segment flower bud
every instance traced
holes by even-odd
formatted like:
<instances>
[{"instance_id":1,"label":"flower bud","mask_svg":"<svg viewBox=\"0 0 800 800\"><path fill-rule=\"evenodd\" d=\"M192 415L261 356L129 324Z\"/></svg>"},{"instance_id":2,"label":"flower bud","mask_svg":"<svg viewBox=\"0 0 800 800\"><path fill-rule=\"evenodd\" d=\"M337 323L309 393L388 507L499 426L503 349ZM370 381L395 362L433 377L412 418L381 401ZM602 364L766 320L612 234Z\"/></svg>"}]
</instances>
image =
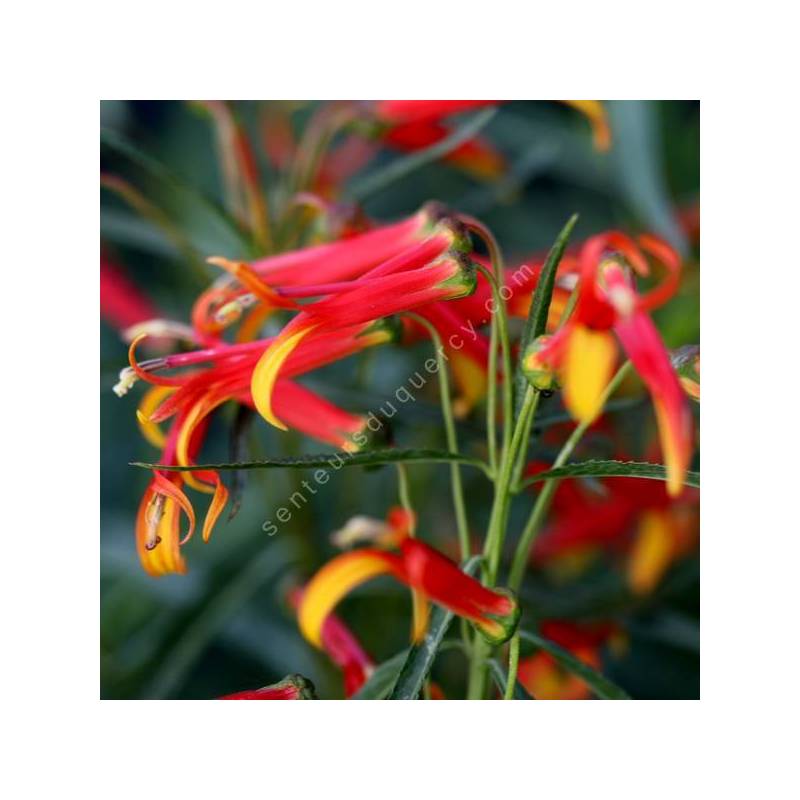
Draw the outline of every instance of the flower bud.
<instances>
[{"instance_id":1,"label":"flower bud","mask_svg":"<svg viewBox=\"0 0 800 800\"><path fill-rule=\"evenodd\" d=\"M537 338L528 346L522 363L523 371L529 383L536 389L540 391L552 391L557 389L558 385L554 370L544 363L540 357L540 353L547 345L552 337L544 335Z\"/></svg>"}]
</instances>

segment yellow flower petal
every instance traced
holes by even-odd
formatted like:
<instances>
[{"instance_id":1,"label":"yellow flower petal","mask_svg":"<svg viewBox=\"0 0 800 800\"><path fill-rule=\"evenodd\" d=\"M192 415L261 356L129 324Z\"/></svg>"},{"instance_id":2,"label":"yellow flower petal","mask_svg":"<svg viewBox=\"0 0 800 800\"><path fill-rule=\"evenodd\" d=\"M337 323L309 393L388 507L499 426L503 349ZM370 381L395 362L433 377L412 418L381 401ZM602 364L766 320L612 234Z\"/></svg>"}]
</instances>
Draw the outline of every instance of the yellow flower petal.
<instances>
[{"instance_id":1,"label":"yellow flower petal","mask_svg":"<svg viewBox=\"0 0 800 800\"><path fill-rule=\"evenodd\" d=\"M287 337L279 336L261 356L253 372L251 382L251 392L254 403L260 415L269 423L282 430L288 430L287 426L276 417L272 409L272 394L281 366L300 342L315 326L303 328Z\"/></svg>"},{"instance_id":2,"label":"yellow flower petal","mask_svg":"<svg viewBox=\"0 0 800 800\"><path fill-rule=\"evenodd\" d=\"M189 445L193 433L202 420L217 407L228 400L228 397L221 397L214 401L210 401L204 398L195 403L188 413L179 431L176 446L176 458L179 466L187 466L191 463L188 454ZM191 487L198 491L210 494L215 492L214 487L197 479L192 473L188 471L182 474L185 482Z\"/></svg>"},{"instance_id":3,"label":"yellow flower petal","mask_svg":"<svg viewBox=\"0 0 800 800\"><path fill-rule=\"evenodd\" d=\"M640 521L634 545L629 558L627 572L629 586L635 594L646 594L654 588L672 561L674 550L673 536L668 515L662 511L650 511L644 513Z\"/></svg>"},{"instance_id":4,"label":"yellow flower petal","mask_svg":"<svg viewBox=\"0 0 800 800\"><path fill-rule=\"evenodd\" d=\"M572 416L581 422L588 423L595 419L600 412L602 395L611 378L617 354L616 342L612 334L606 331L595 331L579 324L574 326L567 343L563 379L565 403Z\"/></svg>"},{"instance_id":5,"label":"yellow flower petal","mask_svg":"<svg viewBox=\"0 0 800 800\"><path fill-rule=\"evenodd\" d=\"M605 151L609 149L611 145L611 133L605 109L602 103L596 100L563 100L562 102L574 108L583 114L590 122L592 129L594 146L601 151Z\"/></svg>"},{"instance_id":6,"label":"yellow flower petal","mask_svg":"<svg viewBox=\"0 0 800 800\"><path fill-rule=\"evenodd\" d=\"M173 393L177 387L161 386L153 386L146 392L141 401L136 413L142 435L150 444L159 449L163 449L166 443L166 438L159 425L150 421L150 417L167 396Z\"/></svg>"},{"instance_id":7,"label":"yellow flower petal","mask_svg":"<svg viewBox=\"0 0 800 800\"><path fill-rule=\"evenodd\" d=\"M396 557L373 550L362 550L340 555L332 560L319 570L306 587L298 611L298 617L300 629L304 637L317 647L321 647L321 631L325 620L340 600L354 588L376 576L393 572Z\"/></svg>"},{"instance_id":8,"label":"yellow flower petal","mask_svg":"<svg viewBox=\"0 0 800 800\"><path fill-rule=\"evenodd\" d=\"M412 589L413 622L412 627L412 642L416 644L422 640L427 631L430 612L430 605L426 595L419 590Z\"/></svg>"}]
</instances>

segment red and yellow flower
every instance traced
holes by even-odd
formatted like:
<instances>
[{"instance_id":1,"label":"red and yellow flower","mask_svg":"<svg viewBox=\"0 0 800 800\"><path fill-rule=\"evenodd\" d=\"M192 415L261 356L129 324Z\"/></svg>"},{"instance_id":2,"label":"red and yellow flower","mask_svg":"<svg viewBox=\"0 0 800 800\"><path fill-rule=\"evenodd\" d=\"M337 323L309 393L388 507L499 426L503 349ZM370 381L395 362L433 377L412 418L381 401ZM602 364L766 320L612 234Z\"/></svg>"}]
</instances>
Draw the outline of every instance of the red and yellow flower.
<instances>
[{"instance_id":1,"label":"red and yellow flower","mask_svg":"<svg viewBox=\"0 0 800 800\"><path fill-rule=\"evenodd\" d=\"M649 235L639 236L638 243L621 233L611 232L590 238L583 246L580 257L579 295L575 311L563 328L544 342L535 342L525 358L526 372L535 375L550 368L556 370L564 390L564 402L573 417L582 422L591 422L600 413L603 393L611 378L618 356L617 338L651 393L659 429L661 444L668 475L667 484L669 493L676 496L681 490L693 447L693 421L687 402L669 355L648 312L671 297L678 285L680 266L679 257L667 244ZM667 268L667 278L654 289L641 296L635 289L634 274L646 276L651 270L645 254L654 257Z\"/></svg>"},{"instance_id":2,"label":"red and yellow flower","mask_svg":"<svg viewBox=\"0 0 800 800\"><path fill-rule=\"evenodd\" d=\"M514 633L519 617L519 607L512 593L501 589L493 591L465 573L453 561L423 542L409 535L408 525L394 523L394 549L362 548L335 557L319 570L306 586L298 612L299 626L305 638L317 647L323 647L323 630L327 619L337 604L345 595L368 580L381 575L389 575L418 593L427 608L428 600L442 606L472 623L485 638L494 643L506 641ZM426 630L423 624L414 631L414 639L420 639ZM419 616L424 623L427 615L423 614Z\"/></svg>"}]
</instances>

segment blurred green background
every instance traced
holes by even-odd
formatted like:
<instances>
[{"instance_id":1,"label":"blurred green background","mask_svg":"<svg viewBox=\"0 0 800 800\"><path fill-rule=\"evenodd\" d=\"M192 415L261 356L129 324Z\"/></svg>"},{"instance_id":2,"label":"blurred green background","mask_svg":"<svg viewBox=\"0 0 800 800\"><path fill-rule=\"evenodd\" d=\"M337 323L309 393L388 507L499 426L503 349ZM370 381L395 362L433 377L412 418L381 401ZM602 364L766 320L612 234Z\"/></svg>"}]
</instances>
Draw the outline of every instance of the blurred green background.
<instances>
[{"instance_id":1,"label":"blurred green background","mask_svg":"<svg viewBox=\"0 0 800 800\"><path fill-rule=\"evenodd\" d=\"M116 332L101 322L101 693L104 698L207 698L271 683L294 671L311 678L321 697L342 697L342 677L326 658L304 642L282 596L292 580L309 575L335 553L328 536L356 513L381 517L398 500L395 470L342 469L272 538L260 528L308 475L298 471L248 472L239 514L226 525L227 511L208 545L196 537L185 548L189 574L152 579L140 569L134 546L134 518L149 475L127 462L158 457L138 432L135 417L141 386L120 400L110 391L126 361L126 348ZM414 172L367 200L366 213L380 220L394 220L433 198L483 219L498 237L509 263L517 263L546 249L571 213L581 214L574 241L609 227L658 232L688 257L681 292L655 316L669 347L699 342L698 254L678 221L679 212L699 204L699 102L609 102L614 145L608 154L594 151L585 118L553 102L520 102L505 104L481 133L503 153L510 167L500 182L482 183L438 162ZM216 217L206 201L223 202L213 134L206 117L183 102L102 102L101 125L132 149L101 146L101 170L126 179L163 213L187 241L171 238L108 190L101 193L102 250L148 295L165 316L186 321L194 298L212 273L187 255L187 245L203 255L247 256L235 235ZM606 657L602 669L636 698L691 698L699 696L699 558L690 555L675 565L652 596L632 598L616 566L603 561L575 580L560 584L544 574L531 573L522 593L524 606L538 618L613 619L628 632L629 646L623 657ZM430 346L423 343L413 348L382 348L314 372L303 382L355 413L377 408L422 364ZM341 613L378 663L407 646L409 615L408 592L391 582L375 581L342 603ZM410 468L412 495L425 539L447 550L455 538L447 467L421 464ZM432 381L416 404L407 404L393 420L395 441L402 446L443 446L438 400ZM250 457L283 456L327 448L256 422L247 440ZM490 486L477 471L464 471L472 532L482 537L489 511ZM652 408L645 401L626 410L622 430L629 453L640 453L652 433ZM463 696L464 666L458 653L445 652L433 672L448 696ZM202 461L229 460L230 408L213 420ZM483 414L478 412L458 426L463 450L480 450L484 434ZM258 144L260 104L246 101L236 107ZM530 499L516 502L510 528L512 546L530 507ZM563 413L557 395L547 400L540 413L545 424ZM388 150L364 168L362 176L402 156ZM530 457L553 458L553 450L533 443ZM313 102L295 112L299 129L313 108ZM257 145L263 179L269 182L270 168Z\"/></svg>"}]
</instances>

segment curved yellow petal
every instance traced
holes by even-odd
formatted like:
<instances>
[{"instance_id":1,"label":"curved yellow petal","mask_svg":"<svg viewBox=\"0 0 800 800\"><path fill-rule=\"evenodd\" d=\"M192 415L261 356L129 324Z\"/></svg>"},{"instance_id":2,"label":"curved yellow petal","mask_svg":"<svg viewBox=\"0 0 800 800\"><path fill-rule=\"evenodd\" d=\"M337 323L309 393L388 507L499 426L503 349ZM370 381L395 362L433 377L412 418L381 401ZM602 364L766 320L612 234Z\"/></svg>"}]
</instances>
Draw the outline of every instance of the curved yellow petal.
<instances>
[{"instance_id":1,"label":"curved yellow petal","mask_svg":"<svg viewBox=\"0 0 800 800\"><path fill-rule=\"evenodd\" d=\"M136 413L142 435L150 444L159 449L163 449L166 443L166 437L159 425L151 421L150 417L164 399L176 391L177 387L161 386L152 386L143 396Z\"/></svg>"},{"instance_id":2,"label":"curved yellow petal","mask_svg":"<svg viewBox=\"0 0 800 800\"><path fill-rule=\"evenodd\" d=\"M397 556L373 550L360 550L338 556L321 568L306 586L298 610L298 619L301 632L308 641L321 648L321 631L325 620L340 600L354 588L376 576L393 572L396 568Z\"/></svg>"},{"instance_id":3,"label":"curved yellow petal","mask_svg":"<svg viewBox=\"0 0 800 800\"><path fill-rule=\"evenodd\" d=\"M611 133L606 112L604 107L601 101L593 100L563 100L562 102L574 108L584 115L589 121L592 128L593 136L593 140L595 148L601 151L605 151L609 149L611 145Z\"/></svg>"},{"instance_id":4,"label":"curved yellow petal","mask_svg":"<svg viewBox=\"0 0 800 800\"><path fill-rule=\"evenodd\" d=\"M412 589L412 604L413 612L412 635L412 642L416 644L420 642L424 637L427 631L430 612L430 605L426 595L421 591L416 589Z\"/></svg>"},{"instance_id":5,"label":"curved yellow petal","mask_svg":"<svg viewBox=\"0 0 800 800\"><path fill-rule=\"evenodd\" d=\"M276 417L272 409L272 393L280 370L283 364L300 342L315 326L311 325L285 337L279 336L265 351L260 358L253 372L251 380L251 392L254 403L259 414L269 423L282 430L288 430L287 426Z\"/></svg>"},{"instance_id":6,"label":"curved yellow petal","mask_svg":"<svg viewBox=\"0 0 800 800\"><path fill-rule=\"evenodd\" d=\"M564 399L568 410L579 422L588 423L595 419L602 409L602 396L611 378L616 359L617 349L615 339L610 332L592 330L583 325L577 324L571 331L567 341L563 372Z\"/></svg>"},{"instance_id":7,"label":"curved yellow petal","mask_svg":"<svg viewBox=\"0 0 800 800\"><path fill-rule=\"evenodd\" d=\"M227 489L221 481L217 478L217 483L211 503L205 517L203 526L202 535L203 541L207 542L210 538L211 533L228 500L229 493Z\"/></svg>"},{"instance_id":8,"label":"curved yellow petal","mask_svg":"<svg viewBox=\"0 0 800 800\"><path fill-rule=\"evenodd\" d=\"M145 494L141 503L137 517L136 534L137 551L143 568L150 575L154 577L175 573L182 574L186 572L186 564L180 553L179 538L179 511L177 503L170 497L158 494L149 489Z\"/></svg>"},{"instance_id":9,"label":"curved yellow petal","mask_svg":"<svg viewBox=\"0 0 800 800\"><path fill-rule=\"evenodd\" d=\"M179 431L176 446L176 458L179 466L189 466L191 462L188 453L189 444L193 433L202 420L217 407L230 398L224 396L212 401L204 398L194 404L188 413ZM209 494L214 493L215 489L208 484L198 480L192 473L187 471L183 475L185 482L195 490Z\"/></svg>"},{"instance_id":10,"label":"curved yellow petal","mask_svg":"<svg viewBox=\"0 0 800 800\"><path fill-rule=\"evenodd\" d=\"M665 511L651 511L643 513L632 550L629 557L627 568L628 585L635 594L645 594L653 590L672 561L674 552L674 542L669 517Z\"/></svg>"}]
</instances>

